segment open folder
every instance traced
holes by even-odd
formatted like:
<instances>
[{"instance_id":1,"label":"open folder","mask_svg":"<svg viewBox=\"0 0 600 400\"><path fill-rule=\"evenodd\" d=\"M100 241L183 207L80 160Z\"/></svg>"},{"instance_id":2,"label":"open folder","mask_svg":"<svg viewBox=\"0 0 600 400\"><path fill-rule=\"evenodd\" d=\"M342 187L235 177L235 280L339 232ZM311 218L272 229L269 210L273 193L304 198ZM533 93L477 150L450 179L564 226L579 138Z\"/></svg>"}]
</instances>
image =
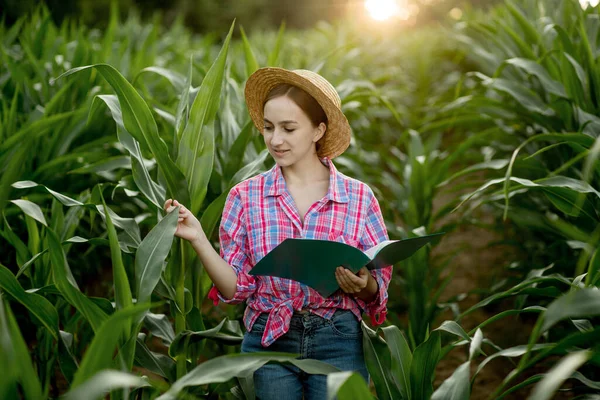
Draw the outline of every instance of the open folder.
<instances>
[{"instance_id":1,"label":"open folder","mask_svg":"<svg viewBox=\"0 0 600 400\"><path fill-rule=\"evenodd\" d=\"M311 287L320 293L323 297L327 297L334 293L339 287L335 275L335 269L339 266L343 266L356 274L364 265L370 270L377 269L392 265L413 255L417 250L441 236L444 232L400 240L390 240L382 242L364 252L352 246L339 242L323 240L303 239L286 239L259 261L250 271L250 275L258 275L275 276L295 280Z\"/></svg>"}]
</instances>

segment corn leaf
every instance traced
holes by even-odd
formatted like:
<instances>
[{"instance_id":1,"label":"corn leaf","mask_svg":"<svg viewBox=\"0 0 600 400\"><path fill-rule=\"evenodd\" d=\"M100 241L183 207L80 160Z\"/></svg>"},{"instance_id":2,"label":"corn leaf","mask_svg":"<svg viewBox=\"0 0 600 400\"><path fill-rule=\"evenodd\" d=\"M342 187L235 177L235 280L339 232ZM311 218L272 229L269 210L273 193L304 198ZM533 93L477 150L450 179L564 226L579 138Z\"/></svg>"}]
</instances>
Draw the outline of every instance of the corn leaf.
<instances>
[{"instance_id":1,"label":"corn leaf","mask_svg":"<svg viewBox=\"0 0 600 400\"><path fill-rule=\"evenodd\" d=\"M412 399L412 392L410 384L410 371L413 359L408 343L397 326L391 325L382 329L391 354L391 364L392 374L395 379L402 398L408 400Z\"/></svg>"},{"instance_id":2,"label":"corn leaf","mask_svg":"<svg viewBox=\"0 0 600 400\"><path fill-rule=\"evenodd\" d=\"M435 375L435 368L437 364L441 349L440 336L439 332L433 330L427 340L416 348L413 354L413 361L411 365L410 377L413 399L429 399L433 392L433 382Z\"/></svg>"},{"instance_id":3,"label":"corn leaf","mask_svg":"<svg viewBox=\"0 0 600 400\"><path fill-rule=\"evenodd\" d=\"M177 226L179 211L179 207L168 214L151 230L141 243L136 251L135 264L136 285L137 301L143 303L150 301L150 297L160 278L165 260L170 252L173 239Z\"/></svg>"},{"instance_id":4,"label":"corn leaf","mask_svg":"<svg viewBox=\"0 0 600 400\"><path fill-rule=\"evenodd\" d=\"M113 271L113 279L115 291L115 300L117 309L124 309L132 306L133 303L130 285L122 259L121 250L118 241L116 230L113 224L105 202L101 192L100 195L105 213L105 218L109 239Z\"/></svg>"},{"instance_id":5,"label":"corn leaf","mask_svg":"<svg viewBox=\"0 0 600 400\"><path fill-rule=\"evenodd\" d=\"M31 293L27 293L21 286L14 275L5 267L0 264L0 288L11 296L17 301L28 309L48 330L51 335L58 340L58 313L51 303L45 298L37 294Z\"/></svg>"},{"instance_id":6,"label":"corn leaf","mask_svg":"<svg viewBox=\"0 0 600 400\"><path fill-rule=\"evenodd\" d=\"M63 250L60 242L56 234L51 229L47 229L47 234L52 271L56 288L59 290L67 302L74 306L87 320L96 332L107 317L106 313L95 303L81 292L73 276L69 267Z\"/></svg>"},{"instance_id":7,"label":"corn leaf","mask_svg":"<svg viewBox=\"0 0 600 400\"><path fill-rule=\"evenodd\" d=\"M106 369L100 371L78 386L78 387L71 390L64 395L64 400L95 399L104 398L112 390L124 388L137 388L151 386L145 378L125 372Z\"/></svg>"},{"instance_id":8,"label":"corn leaf","mask_svg":"<svg viewBox=\"0 0 600 400\"><path fill-rule=\"evenodd\" d=\"M94 68L103 76L117 93L122 112L124 129L129 133L141 144L142 148L150 150L154 156L165 177L170 193L185 204L189 204L189 195L185 178L175 163L170 158L166 144L159 135L157 125L148 106L132 85L112 66L105 64L95 64L82 67L74 68L62 74L59 78L70 75L83 70Z\"/></svg>"},{"instance_id":9,"label":"corn leaf","mask_svg":"<svg viewBox=\"0 0 600 400\"><path fill-rule=\"evenodd\" d=\"M14 316L8 305L4 301L3 297L0 292L0 364L4 377L0 378L0 395L7 396L2 398L18 398L15 382L19 382L26 399L42 399L42 389L31 359L28 347L23 338Z\"/></svg>"},{"instance_id":10,"label":"corn leaf","mask_svg":"<svg viewBox=\"0 0 600 400\"><path fill-rule=\"evenodd\" d=\"M356 400L369 399L373 398L370 392L367 384L362 376L355 372L345 371L332 373L327 376L327 399L330 400L338 399Z\"/></svg>"},{"instance_id":11,"label":"corn leaf","mask_svg":"<svg viewBox=\"0 0 600 400\"><path fill-rule=\"evenodd\" d=\"M149 308L149 304L137 304L131 307L117 311L107 319L105 319L97 331L81 362L80 367L75 375L71 388L74 389L103 369L107 369L111 367L114 352L120 339L128 340L129 338L125 336L131 327L132 321L141 315Z\"/></svg>"},{"instance_id":12,"label":"corn leaf","mask_svg":"<svg viewBox=\"0 0 600 400\"><path fill-rule=\"evenodd\" d=\"M176 399L179 393L186 387L203 385L211 383L219 383L226 382L232 378L240 376L244 377L261 367L265 364L269 362L289 363L310 374L326 374L340 371L338 369L326 363L311 359L301 360L295 359L296 355L291 354L271 352L266 354L260 354L244 353L220 356L207 361L201 364L184 376L176 381L169 390L157 399L164 400Z\"/></svg>"},{"instance_id":13,"label":"corn leaf","mask_svg":"<svg viewBox=\"0 0 600 400\"><path fill-rule=\"evenodd\" d=\"M564 381L570 377L575 371L592 357L592 351L586 350L582 350L571 353L561 359L558 364L545 374L544 378L534 387L529 399L530 400L548 400L552 398Z\"/></svg>"},{"instance_id":14,"label":"corn leaf","mask_svg":"<svg viewBox=\"0 0 600 400\"><path fill-rule=\"evenodd\" d=\"M181 204L191 204L190 209L194 215L198 213L206 195L207 187L212 171L214 155L214 126L216 115L220 105L220 98L222 82L225 71L225 67L229 45L233 30L233 23L218 56L206 75L191 107L189 120L182 134L177 159L177 164L184 173L188 183L191 203L185 201L189 199L177 198Z\"/></svg>"}]
</instances>

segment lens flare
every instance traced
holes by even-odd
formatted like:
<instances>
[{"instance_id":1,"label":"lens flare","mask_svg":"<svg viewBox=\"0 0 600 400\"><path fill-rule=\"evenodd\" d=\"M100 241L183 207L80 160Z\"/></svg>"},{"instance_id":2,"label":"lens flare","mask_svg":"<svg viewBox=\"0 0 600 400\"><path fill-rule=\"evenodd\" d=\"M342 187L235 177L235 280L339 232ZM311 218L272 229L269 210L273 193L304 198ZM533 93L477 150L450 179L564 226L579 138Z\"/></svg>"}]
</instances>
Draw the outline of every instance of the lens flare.
<instances>
[{"instance_id":1,"label":"lens flare","mask_svg":"<svg viewBox=\"0 0 600 400\"><path fill-rule=\"evenodd\" d=\"M365 8L369 13L372 18L379 21L383 21L393 17L405 14L399 5L397 1L393 0L365 0Z\"/></svg>"}]
</instances>

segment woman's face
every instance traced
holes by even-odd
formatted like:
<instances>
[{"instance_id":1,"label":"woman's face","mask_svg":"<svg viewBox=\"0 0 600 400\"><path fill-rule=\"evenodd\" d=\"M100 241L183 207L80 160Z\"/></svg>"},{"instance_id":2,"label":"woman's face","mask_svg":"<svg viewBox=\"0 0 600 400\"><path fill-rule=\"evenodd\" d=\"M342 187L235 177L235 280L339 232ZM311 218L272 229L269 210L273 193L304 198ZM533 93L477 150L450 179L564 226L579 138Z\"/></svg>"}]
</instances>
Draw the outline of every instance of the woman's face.
<instances>
[{"instance_id":1,"label":"woman's face","mask_svg":"<svg viewBox=\"0 0 600 400\"><path fill-rule=\"evenodd\" d=\"M326 127L323 122L317 127L314 126L306 113L292 100L286 96L281 96L272 99L265 103L264 110L264 128L263 132L265 143L270 153L281 167L285 167L293 165L300 161L312 156L316 151L315 143L325 134Z\"/></svg>"}]
</instances>

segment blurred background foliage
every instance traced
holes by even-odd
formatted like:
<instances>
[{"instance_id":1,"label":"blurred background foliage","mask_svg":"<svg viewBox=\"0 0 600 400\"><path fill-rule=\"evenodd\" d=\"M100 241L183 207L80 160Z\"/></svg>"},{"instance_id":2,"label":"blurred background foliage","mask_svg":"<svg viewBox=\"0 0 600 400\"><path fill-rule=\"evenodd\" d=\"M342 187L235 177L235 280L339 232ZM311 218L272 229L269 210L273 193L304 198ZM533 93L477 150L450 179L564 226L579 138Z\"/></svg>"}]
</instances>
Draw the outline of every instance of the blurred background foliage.
<instances>
[{"instance_id":1,"label":"blurred background foliage","mask_svg":"<svg viewBox=\"0 0 600 400\"><path fill-rule=\"evenodd\" d=\"M198 387L185 389L189 397L208 398L249 390L235 381L243 305L214 307L205 297L211 283L188 246L180 242L158 244L153 232L171 229L159 208L165 197L175 195L190 205L217 246L216 228L226 193L234 184L273 165L245 110L243 89L246 78L260 65L311 69L324 75L337 88L353 131L351 148L335 161L340 170L369 184L379 199L390 236L397 239L445 230L447 237L394 268L387 325L375 332L364 324L366 355L378 398L524 398L530 391L549 399L562 384L567 398L599 391L600 237L600 29L599 6L583 8L577 0L532 0L495 2L413 1L402 18L375 22L359 1L250 2L97 2L2 2L3 22L0 26L0 301L0 371L20 360L19 368L0 378L0 396L26 391L25 398L54 398L72 389L81 394L82 383L107 367L125 374L102 382L121 382L152 399L170 389L175 397L191 381ZM201 381L209 360L222 363L224 384ZM159 302L141 322L132 298ZM191 147L203 166L195 174L184 154ZM151 375L151 389L132 377L131 371ZM106 332L111 323L121 328L125 342ZM159 281L142 282L144 267ZM120 357L99 357L117 349ZM148 247L162 248L150 258Z\"/></svg>"},{"instance_id":2,"label":"blurred background foliage","mask_svg":"<svg viewBox=\"0 0 600 400\"><path fill-rule=\"evenodd\" d=\"M153 0L119 0L118 5L120 13L125 14L135 9L140 13L143 21L148 21L158 14L160 22L166 26L172 25L176 19L181 19L186 27L197 33L221 32L227 30L233 18L248 31L277 29L284 20L290 28L310 28L320 21L333 22L343 20L358 9L362 11L364 0L259 0L247 1L225 0L221 1L209 0L175 0L171 1ZM59 24L66 18L76 19L86 26L105 29L110 19L110 0L46 0L46 4L55 22ZM498 0L415 0L408 2L415 7L411 9L411 24L423 25L442 21L446 19L449 11L455 8L470 9L486 9L500 1ZM0 8L8 24L14 23L18 18L32 11L41 3L37 0L0 0Z\"/></svg>"}]
</instances>

